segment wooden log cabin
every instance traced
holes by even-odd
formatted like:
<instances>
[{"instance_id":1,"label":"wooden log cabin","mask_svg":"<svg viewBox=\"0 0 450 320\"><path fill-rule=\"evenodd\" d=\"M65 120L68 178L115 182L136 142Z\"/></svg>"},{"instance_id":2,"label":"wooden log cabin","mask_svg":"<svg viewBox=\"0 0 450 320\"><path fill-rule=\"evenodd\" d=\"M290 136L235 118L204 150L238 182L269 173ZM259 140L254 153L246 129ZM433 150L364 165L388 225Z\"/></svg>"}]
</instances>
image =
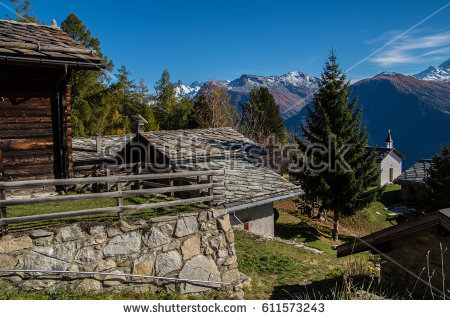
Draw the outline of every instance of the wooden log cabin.
<instances>
[{"instance_id":1,"label":"wooden log cabin","mask_svg":"<svg viewBox=\"0 0 450 320\"><path fill-rule=\"evenodd\" d=\"M70 89L70 79L73 70L101 68L100 58L96 56L94 51L87 49L64 32L53 21L51 26L3 20L0 20L0 170L1 180L23 180L71 177L72 173L72 151Z\"/></svg>"}]
</instances>

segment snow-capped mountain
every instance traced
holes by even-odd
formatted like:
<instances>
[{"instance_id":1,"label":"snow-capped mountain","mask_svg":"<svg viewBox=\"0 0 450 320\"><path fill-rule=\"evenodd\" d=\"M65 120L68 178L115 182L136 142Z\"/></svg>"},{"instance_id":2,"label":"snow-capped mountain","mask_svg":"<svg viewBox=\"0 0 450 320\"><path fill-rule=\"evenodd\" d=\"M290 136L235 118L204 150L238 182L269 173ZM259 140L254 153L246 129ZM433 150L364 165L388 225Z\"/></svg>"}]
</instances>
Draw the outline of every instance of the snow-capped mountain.
<instances>
[{"instance_id":1,"label":"snow-capped mountain","mask_svg":"<svg viewBox=\"0 0 450 320\"><path fill-rule=\"evenodd\" d=\"M295 71L279 76L271 76L267 77L255 75L244 74L240 78L230 81L220 81L231 97L230 103L238 107L245 102L250 91L256 87L267 87L277 102L280 106L282 117L288 118L296 114L307 104L311 101L314 93L317 89L318 82L318 78L310 76L301 72ZM186 96L192 98L197 94L205 83L196 81L190 86L181 85L177 87L177 92L183 91Z\"/></svg>"},{"instance_id":2,"label":"snow-capped mountain","mask_svg":"<svg viewBox=\"0 0 450 320\"><path fill-rule=\"evenodd\" d=\"M450 83L450 59L447 60L437 67L431 66L429 67L425 70L417 74L413 75L413 77L414 77L421 80L432 81L441 81L445 82Z\"/></svg>"}]
</instances>

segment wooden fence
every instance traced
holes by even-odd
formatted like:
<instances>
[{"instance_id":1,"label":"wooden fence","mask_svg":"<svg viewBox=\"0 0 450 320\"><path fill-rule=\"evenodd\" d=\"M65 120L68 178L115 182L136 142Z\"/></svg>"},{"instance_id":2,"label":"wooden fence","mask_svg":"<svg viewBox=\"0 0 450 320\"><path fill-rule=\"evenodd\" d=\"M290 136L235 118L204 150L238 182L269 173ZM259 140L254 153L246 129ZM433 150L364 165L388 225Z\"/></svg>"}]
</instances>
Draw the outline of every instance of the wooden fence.
<instances>
[{"instance_id":1,"label":"wooden fence","mask_svg":"<svg viewBox=\"0 0 450 320\"><path fill-rule=\"evenodd\" d=\"M213 189L224 184L213 182L213 176L224 175L224 170L208 170L206 171L190 171L133 175L116 175L97 177L91 177L45 180L39 180L4 182L0 182L0 225L2 234L7 234L8 225L13 224L38 221L111 213L118 213L119 218L123 218L123 211L151 209L206 202L210 203L224 197L220 195L214 195ZM110 207L64 212L18 217L7 217L7 207L12 206L43 203L96 199L103 198L117 198L117 206ZM85 185L91 184L98 185L107 184L106 192L73 195L18 199L6 200L6 191L12 189L41 186L62 186ZM160 202L135 205L123 205L123 196L137 196L151 194L164 194L168 193L172 195L176 192L186 192L189 191L198 191L198 197ZM197 184L174 186L174 180L195 181ZM122 190L124 184L134 182L137 187L135 190ZM153 180L169 180L168 185L157 182ZM201 190L208 190L207 195L202 195ZM111 184L115 184L115 190L111 190ZM206 180L201 178L207 176Z\"/></svg>"}]
</instances>

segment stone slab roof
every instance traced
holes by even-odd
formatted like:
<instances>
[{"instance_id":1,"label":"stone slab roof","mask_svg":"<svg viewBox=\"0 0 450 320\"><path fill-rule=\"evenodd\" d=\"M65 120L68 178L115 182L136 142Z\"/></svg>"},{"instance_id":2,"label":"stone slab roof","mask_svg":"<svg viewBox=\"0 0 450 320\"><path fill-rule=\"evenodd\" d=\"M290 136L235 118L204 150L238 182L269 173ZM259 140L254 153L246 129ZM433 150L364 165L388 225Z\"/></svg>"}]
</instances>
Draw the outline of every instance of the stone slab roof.
<instances>
[{"instance_id":1,"label":"stone slab roof","mask_svg":"<svg viewBox=\"0 0 450 320\"><path fill-rule=\"evenodd\" d=\"M83 138L72 138L72 148L73 162L77 165L98 161L109 160L115 159L118 155L125 147L129 143L134 139L135 135L133 134L129 134L123 135L100 136L101 148L101 153L97 153L97 147L96 136L94 136Z\"/></svg>"},{"instance_id":2,"label":"stone slab roof","mask_svg":"<svg viewBox=\"0 0 450 320\"><path fill-rule=\"evenodd\" d=\"M221 128L183 130L176 130L140 133L139 138L142 138L168 158L172 165L178 170L225 169L225 176L215 178L217 182L226 182L224 187L216 188L217 194L225 194L225 200L220 203L227 207L290 194L301 191L299 187L294 185L274 171L258 162L258 157L264 154L264 148L231 128L225 127Z\"/></svg>"},{"instance_id":3,"label":"stone slab roof","mask_svg":"<svg viewBox=\"0 0 450 320\"><path fill-rule=\"evenodd\" d=\"M33 23L26 23L7 20L0 20L0 60L29 62L33 61L41 64L54 63L65 61L72 62L68 65L76 65L79 67L95 68L99 67L100 59L93 51L87 49L82 45L73 39L66 33L56 26L50 26Z\"/></svg>"},{"instance_id":4,"label":"stone slab roof","mask_svg":"<svg viewBox=\"0 0 450 320\"><path fill-rule=\"evenodd\" d=\"M398 155L402 160L406 158L399 152L394 148L377 147L375 151L376 162L379 163L381 163L389 154L394 153ZM370 149L372 147L366 147L366 150Z\"/></svg>"},{"instance_id":5,"label":"stone slab roof","mask_svg":"<svg viewBox=\"0 0 450 320\"><path fill-rule=\"evenodd\" d=\"M396 178L394 182L401 185L422 185L427 174L427 172L431 167L432 163L432 159L422 159L416 163Z\"/></svg>"}]
</instances>

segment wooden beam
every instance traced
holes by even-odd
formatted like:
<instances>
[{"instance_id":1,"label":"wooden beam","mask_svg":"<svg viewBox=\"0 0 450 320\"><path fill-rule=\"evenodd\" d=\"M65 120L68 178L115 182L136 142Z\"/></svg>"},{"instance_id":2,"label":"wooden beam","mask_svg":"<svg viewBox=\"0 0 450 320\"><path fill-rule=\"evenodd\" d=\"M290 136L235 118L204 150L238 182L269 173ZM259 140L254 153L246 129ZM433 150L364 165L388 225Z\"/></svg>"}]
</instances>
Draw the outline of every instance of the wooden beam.
<instances>
[{"instance_id":1,"label":"wooden beam","mask_svg":"<svg viewBox=\"0 0 450 320\"><path fill-rule=\"evenodd\" d=\"M225 170L207 170L205 171L186 171L171 173L161 173L137 175L128 175L126 176L120 175L105 177L74 178L66 179L56 179L42 180L22 181L0 182L0 187L3 187L7 189L14 188L19 188L33 186L52 186L61 185L86 184L112 182L125 182L137 180L152 180L176 178L203 175L223 175Z\"/></svg>"},{"instance_id":2,"label":"wooden beam","mask_svg":"<svg viewBox=\"0 0 450 320\"><path fill-rule=\"evenodd\" d=\"M47 214L31 216L8 218L4 218L0 219L0 226L5 226L5 225L22 223L66 218L73 217L78 217L90 215L95 215L107 213L118 213L122 211L133 211L145 209L152 209L182 205L206 202L222 199L224 196L205 196L207 197L202 197L187 199L183 199L163 202L135 205L130 205L118 207L112 207L93 209Z\"/></svg>"}]
</instances>

